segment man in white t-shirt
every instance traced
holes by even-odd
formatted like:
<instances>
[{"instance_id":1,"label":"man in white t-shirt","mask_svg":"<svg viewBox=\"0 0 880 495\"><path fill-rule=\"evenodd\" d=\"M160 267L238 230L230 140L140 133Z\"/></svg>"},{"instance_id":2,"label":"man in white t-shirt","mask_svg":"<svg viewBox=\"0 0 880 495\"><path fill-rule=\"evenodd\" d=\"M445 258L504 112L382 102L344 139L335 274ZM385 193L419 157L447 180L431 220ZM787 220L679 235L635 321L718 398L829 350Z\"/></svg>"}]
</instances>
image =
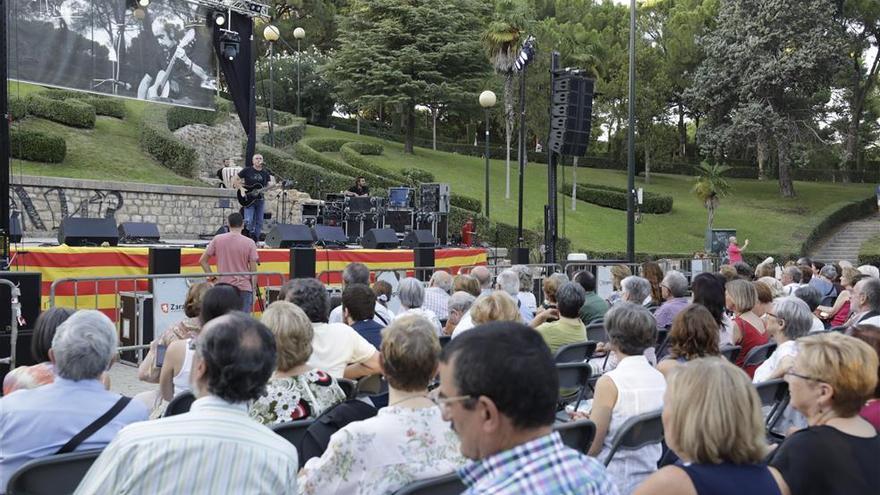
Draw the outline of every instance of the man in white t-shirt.
<instances>
[{"instance_id":1,"label":"man in white t-shirt","mask_svg":"<svg viewBox=\"0 0 880 495\"><path fill-rule=\"evenodd\" d=\"M365 265L361 263L349 263L342 272L343 287L354 284L362 284L370 286L370 277L369 268ZM384 326L388 326L394 318L394 313L376 300L375 307L374 321ZM343 310L341 305L333 309L330 313L328 320L330 324L339 323L344 323Z\"/></svg>"},{"instance_id":2,"label":"man in white t-shirt","mask_svg":"<svg viewBox=\"0 0 880 495\"><path fill-rule=\"evenodd\" d=\"M286 299L300 307L312 322L314 333L312 344L312 354L307 363L308 365L327 372L332 376L354 379L364 376L381 373L379 362L379 354L375 347L348 325L341 323L328 323L327 318L330 304L329 297L323 284L316 278L290 280L286 289Z\"/></svg>"}]
</instances>

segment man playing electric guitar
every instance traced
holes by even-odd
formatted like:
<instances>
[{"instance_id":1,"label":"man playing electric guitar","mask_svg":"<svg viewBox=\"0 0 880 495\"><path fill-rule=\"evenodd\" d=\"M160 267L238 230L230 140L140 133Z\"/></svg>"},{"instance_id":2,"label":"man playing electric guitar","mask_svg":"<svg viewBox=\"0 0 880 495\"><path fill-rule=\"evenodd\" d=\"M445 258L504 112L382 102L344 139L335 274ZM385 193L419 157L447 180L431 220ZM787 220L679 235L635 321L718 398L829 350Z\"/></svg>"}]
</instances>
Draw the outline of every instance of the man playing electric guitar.
<instances>
[{"instance_id":1,"label":"man playing electric guitar","mask_svg":"<svg viewBox=\"0 0 880 495\"><path fill-rule=\"evenodd\" d=\"M269 184L274 182L271 172L263 166L264 160L262 154L254 154L252 160L253 166L243 168L238 174L241 185L246 191L251 191L256 193L255 195L249 194L246 196L255 196L250 204L244 207L244 223L249 235L255 242L259 241L262 229L265 206L265 200L263 193Z\"/></svg>"}]
</instances>

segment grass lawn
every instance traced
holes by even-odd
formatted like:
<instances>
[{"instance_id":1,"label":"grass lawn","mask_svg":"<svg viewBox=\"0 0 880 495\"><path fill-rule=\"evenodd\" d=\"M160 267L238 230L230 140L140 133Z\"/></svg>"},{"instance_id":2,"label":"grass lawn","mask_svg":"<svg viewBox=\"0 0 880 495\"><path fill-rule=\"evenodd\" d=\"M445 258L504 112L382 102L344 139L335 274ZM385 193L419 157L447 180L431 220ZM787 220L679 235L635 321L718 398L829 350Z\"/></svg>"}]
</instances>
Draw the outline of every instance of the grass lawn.
<instances>
[{"instance_id":1,"label":"grass lawn","mask_svg":"<svg viewBox=\"0 0 880 495\"><path fill-rule=\"evenodd\" d=\"M13 174L48 176L102 180L199 186L206 185L200 181L179 176L163 166L148 154L140 149L138 141L140 124L146 102L125 100L127 114L124 120L99 115L94 129L80 129L31 116L16 124L26 128L54 133L64 138L67 146L67 153L62 163L52 164L11 159L11 169ZM10 96L24 96L41 88L36 86L10 81Z\"/></svg>"},{"instance_id":2,"label":"grass lawn","mask_svg":"<svg viewBox=\"0 0 880 495\"><path fill-rule=\"evenodd\" d=\"M817 213L826 208L872 195L873 185L795 182L798 198L784 199L779 196L776 182L734 179L732 195L723 199L716 213L715 228L736 228L741 239L750 238L750 250L761 252L798 251L803 240L820 218ZM689 253L702 250L707 212L691 191L693 177L652 174L651 184L646 185L643 178L637 178L636 185L650 191L673 195L674 201L673 212L662 215L644 215L641 223L636 225L636 252ZM393 170L415 167L430 171L438 181L448 182L454 192L482 200L484 196L484 161L479 158L417 148L415 155L404 155L402 144L344 132L309 126L307 137L343 137L384 144L384 155L368 157L375 163ZM573 247L604 251L625 251L626 212L577 201L576 211L571 211L571 198L559 196L559 233L572 241ZM505 199L505 165L503 160L492 160L490 166L490 211L492 218L516 225L517 216L518 168L514 157L511 166L511 198ZM545 164L528 163L525 176L524 227L540 230L547 197ZM578 168L577 182L626 187L626 174L621 171ZM559 170L571 182L571 166Z\"/></svg>"}]
</instances>

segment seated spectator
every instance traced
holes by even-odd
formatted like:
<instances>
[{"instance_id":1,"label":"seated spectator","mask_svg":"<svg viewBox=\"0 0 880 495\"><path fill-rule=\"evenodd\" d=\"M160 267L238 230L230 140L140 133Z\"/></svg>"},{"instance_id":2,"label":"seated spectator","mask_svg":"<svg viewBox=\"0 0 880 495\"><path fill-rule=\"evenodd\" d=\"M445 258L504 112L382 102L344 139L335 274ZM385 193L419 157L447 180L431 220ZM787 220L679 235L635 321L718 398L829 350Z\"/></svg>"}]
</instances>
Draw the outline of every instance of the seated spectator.
<instances>
[{"instance_id":1,"label":"seated spectator","mask_svg":"<svg viewBox=\"0 0 880 495\"><path fill-rule=\"evenodd\" d=\"M381 331L384 326L374 320L376 298L375 293L365 284L350 284L342 292L342 302L344 323L350 326L359 334L377 349L381 346Z\"/></svg>"},{"instance_id":2,"label":"seated spectator","mask_svg":"<svg viewBox=\"0 0 880 495\"><path fill-rule=\"evenodd\" d=\"M168 346L175 341L188 339L197 335L202 325L200 318L201 308L204 296L213 285L206 282L192 284L188 289L183 308L186 318L172 325L150 343L150 349L139 366L138 379L148 383L159 383L161 367L156 365L156 358L160 347L164 347L166 351Z\"/></svg>"},{"instance_id":3,"label":"seated spectator","mask_svg":"<svg viewBox=\"0 0 880 495\"><path fill-rule=\"evenodd\" d=\"M585 294L583 288L575 282L567 282L558 289L556 296L558 308L545 310L538 314L531 324L543 338L553 355L562 347L569 344L584 342L587 340L585 324L579 319L579 312L584 302ZM549 321L554 317L556 321Z\"/></svg>"},{"instance_id":4,"label":"seated spectator","mask_svg":"<svg viewBox=\"0 0 880 495\"><path fill-rule=\"evenodd\" d=\"M469 311L476 299L472 294L464 291L457 291L451 296L449 302L449 316L443 331L444 335L452 335L460 321Z\"/></svg>"},{"instance_id":5,"label":"seated spectator","mask_svg":"<svg viewBox=\"0 0 880 495\"><path fill-rule=\"evenodd\" d=\"M537 303L536 298L532 291L534 281L531 269L523 265L514 265L511 269L519 275L519 291L516 297L518 300L521 307L525 307L533 315L537 312Z\"/></svg>"},{"instance_id":6,"label":"seated spectator","mask_svg":"<svg viewBox=\"0 0 880 495\"><path fill-rule=\"evenodd\" d=\"M801 286L801 270L796 266L787 266L782 273L781 283L783 283L785 295L794 295L794 291Z\"/></svg>"},{"instance_id":7,"label":"seated spectator","mask_svg":"<svg viewBox=\"0 0 880 495\"><path fill-rule=\"evenodd\" d=\"M395 319L407 315L418 315L430 321L439 336L442 331L442 326L436 314L432 311L423 307L425 298L425 290L422 282L412 277L407 277L400 281L398 292L401 307L401 311L395 316Z\"/></svg>"},{"instance_id":8,"label":"seated spectator","mask_svg":"<svg viewBox=\"0 0 880 495\"><path fill-rule=\"evenodd\" d=\"M644 301L649 300L651 288L649 282L644 278L637 276L631 276L625 278L621 283L621 301L644 305L647 307Z\"/></svg>"},{"instance_id":9,"label":"seated spectator","mask_svg":"<svg viewBox=\"0 0 880 495\"><path fill-rule=\"evenodd\" d=\"M423 308L432 311L440 321L448 319L448 304L452 288L453 278L448 272L442 270L438 270L433 273L428 287L425 291L425 295Z\"/></svg>"},{"instance_id":10,"label":"seated spectator","mask_svg":"<svg viewBox=\"0 0 880 495\"><path fill-rule=\"evenodd\" d=\"M486 266L480 265L475 267L470 271L470 275L476 279L480 288L480 295L486 295L492 292L492 275Z\"/></svg>"},{"instance_id":11,"label":"seated spectator","mask_svg":"<svg viewBox=\"0 0 880 495\"><path fill-rule=\"evenodd\" d=\"M465 494L516 494L545 495L571 493L590 495L617 494L616 489L600 463L564 445L558 433L552 431L557 403L559 383L553 358L539 335L524 325L512 322L499 322L485 325L454 340L443 349L440 359L440 383L435 400L461 442L461 453L470 460L458 473L468 488Z\"/></svg>"},{"instance_id":12,"label":"seated spectator","mask_svg":"<svg viewBox=\"0 0 880 495\"><path fill-rule=\"evenodd\" d=\"M804 301L811 310L811 324L810 333L817 332L821 332L825 330L825 325L819 317L815 313L820 303L821 297L818 291L813 286L805 285L807 286L800 287L794 291L794 296Z\"/></svg>"},{"instance_id":13,"label":"seated spectator","mask_svg":"<svg viewBox=\"0 0 880 495\"><path fill-rule=\"evenodd\" d=\"M370 282L370 272L368 267L362 263L349 263L344 269L342 274L343 284L343 288L353 284L361 284L369 286ZM378 297L376 298L374 320L383 326L387 326L394 318L394 314L385 306L381 302ZM331 324L343 323L344 319L341 305L332 309L326 321ZM390 294L387 299L390 300Z\"/></svg>"},{"instance_id":14,"label":"seated spectator","mask_svg":"<svg viewBox=\"0 0 880 495\"><path fill-rule=\"evenodd\" d=\"M767 285L771 292L771 297L774 299L779 297L783 297L790 294L785 294L785 289L781 282L772 276L768 276L764 277L761 277L756 281Z\"/></svg>"},{"instance_id":15,"label":"seated spectator","mask_svg":"<svg viewBox=\"0 0 880 495\"><path fill-rule=\"evenodd\" d=\"M596 277L588 270L584 270L575 275L574 281L582 286L585 291L585 301L579 313L579 317L586 326L593 322L602 319L609 308L609 303L596 294Z\"/></svg>"},{"instance_id":16,"label":"seated spectator","mask_svg":"<svg viewBox=\"0 0 880 495\"><path fill-rule=\"evenodd\" d=\"M866 401L864 406L860 409L860 416L870 423L880 432L880 368L878 368L878 385L875 389L873 395ZM848 330L847 334L863 341L873 348L876 354L880 355L880 327L869 325L859 325Z\"/></svg>"},{"instance_id":17,"label":"seated spectator","mask_svg":"<svg viewBox=\"0 0 880 495\"><path fill-rule=\"evenodd\" d=\"M48 353L55 375L53 382L33 389L21 389L0 399L0 487L6 487L12 474L27 461L60 453L104 448L110 442L121 428L131 423L148 419L148 411L142 403L106 390L99 378L111 365L116 356L117 344L116 328L107 316L96 310L83 310L75 313L57 327ZM74 438L107 413L106 418L96 431L84 438Z\"/></svg>"},{"instance_id":18,"label":"seated spectator","mask_svg":"<svg viewBox=\"0 0 880 495\"><path fill-rule=\"evenodd\" d=\"M622 281L626 278L632 276L632 273L630 269L627 265L619 264L611 267L610 270L612 278L612 286L613 292L606 300L609 306L613 305L620 300L622 293Z\"/></svg>"},{"instance_id":19,"label":"seated spectator","mask_svg":"<svg viewBox=\"0 0 880 495\"><path fill-rule=\"evenodd\" d=\"M719 274L724 277L727 282L734 280L739 278L738 273L736 269L733 265L726 264L719 267Z\"/></svg>"},{"instance_id":20,"label":"seated spectator","mask_svg":"<svg viewBox=\"0 0 880 495\"><path fill-rule=\"evenodd\" d=\"M771 311L766 313L763 317L767 332L777 345L775 350L755 371L753 378L753 383L759 383L773 379L782 378L786 371L790 369L797 354L797 339L808 334L812 323L812 315L806 303L798 298L792 296L778 299L774 304Z\"/></svg>"},{"instance_id":21,"label":"seated spectator","mask_svg":"<svg viewBox=\"0 0 880 495\"><path fill-rule=\"evenodd\" d=\"M664 279L664 273L659 264L653 261L648 261L641 264L640 275L650 283L651 290L648 299L642 303L648 307L660 306L665 300L662 294L661 286Z\"/></svg>"},{"instance_id":22,"label":"seated spectator","mask_svg":"<svg viewBox=\"0 0 880 495\"><path fill-rule=\"evenodd\" d=\"M505 292L501 291L496 291L487 296L482 296L476 299L469 312L460 321L452 335L453 339L457 337L462 333L478 325L496 321L521 321L522 316L517 307L517 301L511 296Z\"/></svg>"},{"instance_id":23,"label":"seated spectator","mask_svg":"<svg viewBox=\"0 0 880 495\"><path fill-rule=\"evenodd\" d=\"M541 306L542 309L556 309L556 292L560 286L569 281L568 277L563 273L559 273L557 272L545 277L542 282L542 289L544 301Z\"/></svg>"},{"instance_id":24,"label":"seated spectator","mask_svg":"<svg viewBox=\"0 0 880 495\"><path fill-rule=\"evenodd\" d=\"M662 305L655 311L654 315L658 329L666 328L670 326L678 313L684 309L689 303L688 296L688 282L685 276L679 272L674 270L670 270L663 279L660 285L663 301Z\"/></svg>"},{"instance_id":25,"label":"seated spectator","mask_svg":"<svg viewBox=\"0 0 880 495\"><path fill-rule=\"evenodd\" d=\"M666 442L670 449L681 459L683 463L664 467L652 475L635 491L635 495L722 495L746 493L750 495L779 495L781 483L777 475L762 462L767 450L760 398L744 373L722 358L706 358L696 360L678 368L669 376L662 418Z\"/></svg>"},{"instance_id":26,"label":"seated spectator","mask_svg":"<svg viewBox=\"0 0 880 495\"><path fill-rule=\"evenodd\" d=\"M810 266L797 265L801 272L801 285L808 285L813 277L813 270Z\"/></svg>"},{"instance_id":27,"label":"seated spectator","mask_svg":"<svg viewBox=\"0 0 880 495\"><path fill-rule=\"evenodd\" d=\"M321 457L310 459L298 475L302 494L390 494L414 481L446 474L460 467L464 460L459 452L459 442L442 413L428 397L428 386L436 374L440 346L432 324L419 315L403 315L383 331L383 343L381 349L381 363L389 388L389 405L379 410L377 416L361 421L350 423L332 435L326 451Z\"/></svg>"},{"instance_id":28,"label":"seated spectator","mask_svg":"<svg viewBox=\"0 0 880 495\"><path fill-rule=\"evenodd\" d=\"M589 414L574 412L574 418L585 416L596 424L596 435L588 453L593 456L598 456L604 460L609 454L614 438L628 419L637 415L661 409L666 385L664 377L644 356L644 351L655 344L656 324L650 312L641 304L629 303L620 303L611 308L605 317L604 324L608 334L612 353L618 362L615 368L602 375L596 384L592 408ZM619 450L607 466L607 472L621 494L629 494L648 476L655 471L661 455L660 443L633 450Z\"/></svg>"},{"instance_id":29,"label":"seated spectator","mask_svg":"<svg viewBox=\"0 0 880 495\"><path fill-rule=\"evenodd\" d=\"M136 424L122 430L93 464L78 488L77 494L160 493L296 493L297 452L293 445L279 435L248 417L248 403L262 396L275 364L276 352L274 338L267 327L247 315L236 311L205 323L197 342L192 374L194 394L197 398L188 413Z\"/></svg>"},{"instance_id":30,"label":"seated spectator","mask_svg":"<svg viewBox=\"0 0 880 495\"><path fill-rule=\"evenodd\" d=\"M481 291L479 283L476 278L470 275L459 274L454 277L453 282L453 293L463 291L469 293L475 298L481 296Z\"/></svg>"},{"instance_id":31,"label":"seated spectator","mask_svg":"<svg viewBox=\"0 0 880 495\"><path fill-rule=\"evenodd\" d=\"M830 297L836 297L837 293L833 283L837 273L833 266L829 265L823 265L817 274L814 274L809 284L817 289L823 299Z\"/></svg>"},{"instance_id":32,"label":"seated spectator","mask_svg":"<svg viewBox=\"0 0 880 495\"><path fill-rule=\"evenodd\" d=\"M249 410L250 416L259 422L268 425L318 417L325 411L346 398L336 379L325 372L314 368L306 364L312 352L312 343L314 331L308 317L298 306L286 301L276 301L271 304L262 315L261 322L268 327L274 337L277 355L277 365L267 385L266 392L251 404ZM359 283L345 288L362 287L371 292L370 288Z\"/></svg>"},{"instance_id":33,"label":"seated spectator","mask_svg":"<svg viewBox=\"0 0 880 495\"><path fill-rule=\"evenodd\" d=\"M783 494L811 495L875 495L880 484L880 472L877 468L877 460L880 456L880 435L871 424L859 416L860 410L876 390L878 358L873 349L863 341L835 332L800 338L798 342L798 353L793 366L786 374L792 406L806 417L809 427L792 434L775 450L769 464L780 473L784 483L781 490Z\"/></svg>"},{"instance_id":34,"label":"seated spectator","mask_svg":"<svg viewBox=\"0 0 880 495\"><path fill-rule=\"evenodd\" d=\"M871 277L860 280L856 283L851 291L851 316L847 324L869 325L880 326L880 279Z\"/></svg>"},{"instance_id":35,"label":"seated spectator","mask_svg":"<svg viewBox=\"0 0 880 495\"><path fill-rule=\"evenodd\" d=\"M719 274L701 273L692 280L692 295L693 303L702 305L711 313L718 325L719 333L719 347L732 346L733 342L732 330L733 322L727 315L725 310L726 302L725 278Z\"/></svg>"},{"instance_id":36,"label":"seated spectator","mask_svg":"<svg viewBox=\"0 0 880 495\"><path fill-rule=\"evenodd\" d=\"M718 324L712 314L703 306L699 304L690 304L678 313L674 320L668 336L668 342L669 354L657 364L656 369L668 378L673 370L683 364L696 359L712 356L718 356L720 352L718 343L719 339Z\"/></svg>"},{"instance_id":37,"label":"seated spectator","mask_svg":"<svg viewBox=\"0 0 880 495\"><path fill-rule=\"evenodd\" d=\"M802 257L797 260L796 265L796 266L801 267L806 267L811 269L812 272L812 269L813 261L808 257Z\"/></svg>"},{"instance_id":38,"label":"seated spectator","mask_svg":"<svg viewBox=\"0 0 880 495\"><path fill-rule=\"evenodd\" d=\"M377 304L381 305L387 309L387 303L391 300L393 293L393 289L390 283L384 280L377 280L373 284L371 288L375 294Z\"/></svg>"},{"instance_id":39,"label":"seated spectator","mask_svg":"<svg viewBox=\"0 0 880 495\"><path fill-rule=\"evenodd\" d=\"M880 278L880 268L869 264L858 266L857 270L861 273L870 277L876 278Z\"/></svg>"},{"instance_id":40,"label":"seated spectator","mask_svg":"<svg viewBox=\"0 0 880 495\"><path fill-rule=\"evenodd\" d=\"M516 301L517 307L521 315L521 322L527 324L531 322L534 317L533 313L526 307L522 304L518 298L520 286L519 276L513 269L507 269L498 274L496 278L496 291L503 291L512 297Z\"/></svg>"},{"instance_id":41,"label":"seated spectator","mask_svg":"<svg viewBox=\"0 0 880 495\"><path fill-rule=\"evenodd\" d=\"M763 278L770 278L775 280L775 268L772 261L767 262L767 259L766 261L761 263L755 268L755 277L758 281Z\"/></svg>"},{"instance_id":42,"label":"seated spectator","mask_svg":"<svg viewBox=\"0 0 880 495\"><path fill-rule=\"evenodd\" d=\"M754 271L751 266L744 262L740 261L732 264L737 274L737 278L750 281L754 280Z\"/></svg>"},{"instance_id":43,"label":"seated spectator","mask_svg":"<svg viewBox=\"0 0 880 495\"><path fill-rule=\"evenodd\" d=\"M773 309L774 298L772 290L767 284L759 281L752 282L755 289L757 298L755 306L752 308L752 312L760 318L764 316L764 314Z\"/></svg>"},{"instance_id":44,"label":"seated spectator","mask_svg":"<svg viewBox=\"0 0 880 495\"><path fill-rule=\"evenodd\" d=\"M839 326L845 324L850 315L850 300L852 288L865 275L861 275L855 268L848 267L843 269L840 279L843 290L839 292L837 298L832 306L825 306L819 305L816 309L824 320L828 320L831 327Z\"/></svg>"},{"instance_id":45,"label":"seated spectator","mask_svg":"<svg viewBox=\"0 0 880 495\"><path fill-rule=\"evenodd\" d=\"M327 323L327 317L330 305L329 297L322 283L313 278L289 280L290 289L286 299L301 308L312 323L314 334L312 345L313 350L307 364L315 368L323 370L336 378L344 377L353 379L379 373L379 356L376 348L353 329L343 323Z\"/></svg>"},{"instance_id":46,"label":"seated spectator","mask_svg":"<svg viewBox=\"0 0 880 495\"><path fill-rule=\"evenodd\" d=\"M174 341L167 348L163 365L160 372L159 389L162 401L152 402L151 417L155 418L161 416L170 401L177 395L184 392L191 391L191 382L190 377L194 352L193 341L200 333L200 328L193 331L187 339ZM227 284L218 284L206 291L203 297L199 319L202 325L216 318L235 310L239 310L242 306L240 291L234 286Z\"/></svg>"},{"instance_id":47,"label":"seated spectator","mask_svg":"<svg viewBox=\"0 0 880 495\"><path fill-rule=\"evenodd\" d=\"M53 382L55 378L54 367L49 357L49 353L57 328L73 314L74 310L61 307L53 307L41 312L34 324L31 343L31 355L37 364L30 366L20 366L11 371L3 378L2 395L6 396L17 390L33 389ZM4 485L0 485L0 490L4 489Z\"/></svg>"},{"instance_id":48,"label":"seated spectator","mask_svg":"<svg viewBox=\"0 0 880 495\"><path fill-rule=\"evenodd\" d=\"M726 284L726 302L727 308L734 313L732 339L734 345L740 345L741 349L736 361L737 366L741 367L752 377L757 366L752 365L747 367L743 365L746 356L752 348L768 343L768 337L764 323L752 310L757 302L757 291L750 281L743 280L734 280Z\"/></svg>"}]
</instances>

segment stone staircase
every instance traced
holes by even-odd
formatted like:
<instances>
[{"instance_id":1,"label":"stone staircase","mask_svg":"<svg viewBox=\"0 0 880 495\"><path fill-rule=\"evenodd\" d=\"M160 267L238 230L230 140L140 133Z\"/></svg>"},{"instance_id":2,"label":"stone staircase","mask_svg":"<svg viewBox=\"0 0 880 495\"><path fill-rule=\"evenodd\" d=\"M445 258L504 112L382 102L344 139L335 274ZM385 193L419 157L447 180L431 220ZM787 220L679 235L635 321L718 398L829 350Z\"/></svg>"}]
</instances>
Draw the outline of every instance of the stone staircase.
<instances>
[{"instance_id":1,"label":"stone staircase","mask_svg":"<svg viewBox=\"0 0 880 495\"><path fill-rule=\"evenodd\" d=\"M824 262L835 262L841 260L847 260L856 265L859 250L863 242L880 233L880 214L875 214L866 218L846 223L821 242L809 255L812 259Z\"/></svg>"}]
</instances>

